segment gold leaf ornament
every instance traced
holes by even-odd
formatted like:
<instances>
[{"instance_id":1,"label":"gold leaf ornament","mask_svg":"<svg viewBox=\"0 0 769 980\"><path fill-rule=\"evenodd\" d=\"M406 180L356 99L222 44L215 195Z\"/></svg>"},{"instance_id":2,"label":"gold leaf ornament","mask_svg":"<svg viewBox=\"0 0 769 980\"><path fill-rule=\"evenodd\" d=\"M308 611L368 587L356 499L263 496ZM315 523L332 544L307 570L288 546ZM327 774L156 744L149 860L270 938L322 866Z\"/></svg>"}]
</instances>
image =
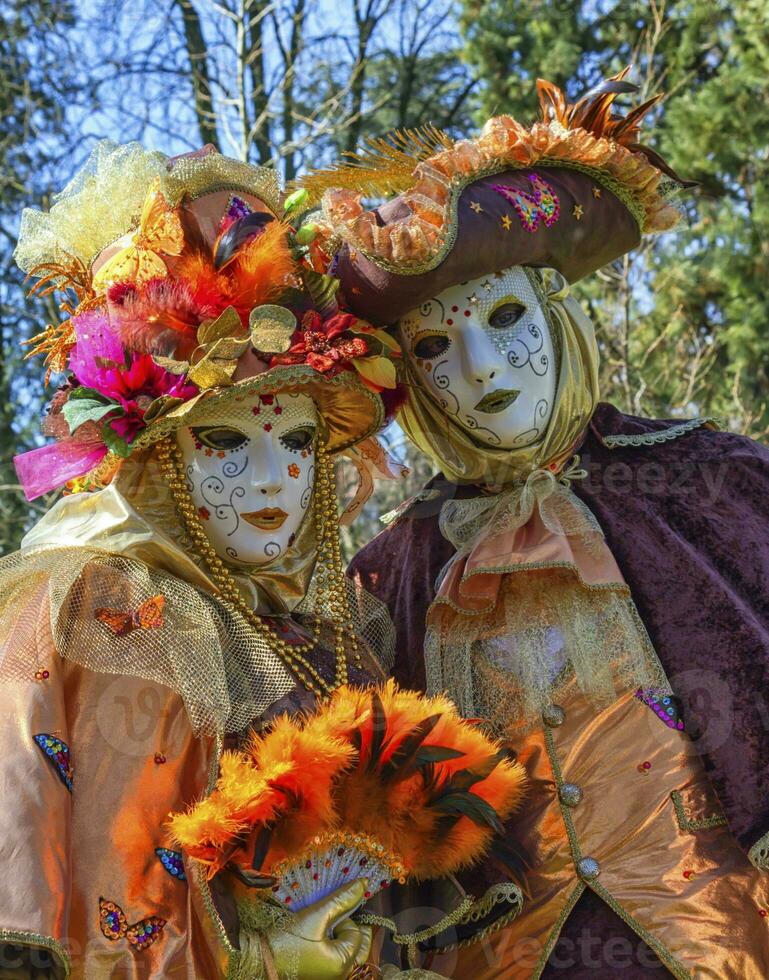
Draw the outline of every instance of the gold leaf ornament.
<instances>
[{"instance_id":1,"label":"gold leaf ornament","mask_svg":"<svg viewBox=\"0 0 769 980\"><path fill-rule=\"evenodd\" d=\"M219 386L230 385L239 359L251 342L246 338L222 337L211 344L200 359L190 369L187 376L189 380L203 390Z\"/></svg>"},{"instance_id":2,"label":"gold leaf ornament","mask_svg":"<svg viewBox=\"0 0 769 980\"><path fill-rule=\"evenodd\" d=\"M297 328L297 321L295 315L289 310L284 307L266 304L254 308L251 312L249 320L251 345L257 350L269 354L282 354L289 350L293 334Z\"/></svg>"},{"instance_id":3,"label":"gold leaf ornament","mask_svg":"<svg viewBox=\"0 0 769 980\"><path fill-rule=\"evenodd\" d=\"M244 332L238 313L232 306L228 306L215 320L208 321L200 325L197 334L198 345L206 346L226 337L234 337Z\"/></svg>"}]
</instances>

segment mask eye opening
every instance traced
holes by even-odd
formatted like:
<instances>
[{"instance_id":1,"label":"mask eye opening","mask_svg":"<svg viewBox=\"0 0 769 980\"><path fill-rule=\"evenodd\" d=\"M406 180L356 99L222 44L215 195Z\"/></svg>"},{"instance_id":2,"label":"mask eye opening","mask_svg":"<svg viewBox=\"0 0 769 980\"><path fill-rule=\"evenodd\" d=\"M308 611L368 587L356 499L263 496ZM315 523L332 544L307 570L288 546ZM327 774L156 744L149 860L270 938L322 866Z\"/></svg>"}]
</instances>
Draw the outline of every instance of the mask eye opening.
<instances>
[{"instance_id":1,"label":"mask eye opening","mask_svg":"<svg viewBox=\"0 0 769 980\"><path fill-rule=\"evenodd\" d=\"M238 429L219 425L192 427L190 431L194 439L205 447L218 451L233 451L243 447L248 441L248 437Z\"/></svg>"},{"instance_id":2,"label":"mask eye opening","mask_svg":"<svg viewBox=\"0 0 769 980\"><path fill-rule=\"evenodd\" d=\"M317 434L318 426L312 423L297 425L292 429L280 435L279 440L282 446L292 452L299 452L310 448L314 442Z\"/></svg>"},{"instance_id":3,"label":"mask eye opening","mask_svg":"<svg viewBox=\"0 0 769 980\"><path fill-rule=\"evenodd\" d=\"M450 348L452 341L450 337L443 333L432 331L424 331L415 338L412 348L414 356L422 360L432 360L444 354Z\"/></svg>"},{"instance_id":4,"label":"mask eye opening","mask_svg":"<svg viewBox=\"0 0 769 980\"><path fill-rule=\"evenodd\" d=\"M494 308L488 316L488 324L493 329L509 329L516 325L526 311L527 305L516 299L508 297Z\"/></svg>"}]
</instances>

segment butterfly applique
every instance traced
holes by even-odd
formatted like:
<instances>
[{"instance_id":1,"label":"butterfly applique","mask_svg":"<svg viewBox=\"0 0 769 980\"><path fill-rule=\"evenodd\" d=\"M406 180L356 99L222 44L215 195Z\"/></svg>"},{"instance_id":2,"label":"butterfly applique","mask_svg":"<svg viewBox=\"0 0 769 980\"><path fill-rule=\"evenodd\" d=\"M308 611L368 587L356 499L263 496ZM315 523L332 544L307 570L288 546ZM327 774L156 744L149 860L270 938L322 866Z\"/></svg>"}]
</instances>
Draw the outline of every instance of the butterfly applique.
<instances>
[{"instance_id":1,"label":"butterfly applique","mask_svg":"<svg viewBox=\"0 0 769 980\"><path fill-rule=\"evenodd\" d=\"M679 731L684 731L683 711L681 700L662 689L639 689L635 693L635 697L651 708L666 725Z\"/></svg>"},{"instance_id":2,"label":"butterfly applique","mask_svg":"<svg viewBox=\"0 0 769 980\"><path fill-rule=\"evenodd\" d=\"M67 744L56 736L44 733L33 735L35 742L53 765L59 777L69 791L71 792L73 787L73 771L70 760L70 750Z\"/></svg>"},{"instance_id":3,"label":"butterfly applique","mask_svg":"<svg viewBox=\"0 0 769 980\"><path fill-rule=\"evenodd\" d=\"M164 625L164 619L163 612L166 600L163 594L159 593L139 605L135 611L125 612L121 610L101 607L96 609L94 613L95 618L106 626L115 636L124 636L136 629L158 629Z\"/></svg>"},{"instance_id":4,"label":"butterfly applique","mask_svg":"<svg viewBox=\"0 0 769 980\"><path fill-rule=\"evenodd\" d=\"M493 185L493 190L503 196L511 203L518 214L524 229L530 232L535 232L542 220L547 228L558 220L560 213L560 203L555 191L549 183L541 178L537 174L531 173L526 175L532 186L532 192L528 193L506 185Z\"/></svg>"},{"instance_id":5,"label":"butterfly applique","mask_svg":"<svg viewBox=\"0 0 769 980\"><path fill-rule=\"evenodd\" d=\"M133 235L130 244L113 255L95 274L93 284L98 289L106 287L110 282L132 281L138 285L156 278L167 278L169 269L161 255L178 256L184 245L184 234L178 210L169 205L160 190L159 180L157 178L145 201L139 227Z\"/></svg>"},{"instance_id":6,"label":"butterfly applique","mask_svg":"<svg viewBox=\"0 0 769 980\"><path fill-rule=\"evenodd\" d=\"M186 879L181 852L165 848L158 847L154 851L165 869L171 876L180 880L185 881Z\"/></svg>"},{"instance_id":7,"label":"butterfly applique","mask_svg":"<svg viewBox=\"0 0 769 980\"><path fill-rule=\"evenodd\" d=\"M168 921L158 916L149 916L130 926L121 907L115 903L100 897L99 902L99 925L104 937L111 941L116 941L125 937L133 948L141 951L148 948L158 939Z\"/></svg>"}]
</instances>

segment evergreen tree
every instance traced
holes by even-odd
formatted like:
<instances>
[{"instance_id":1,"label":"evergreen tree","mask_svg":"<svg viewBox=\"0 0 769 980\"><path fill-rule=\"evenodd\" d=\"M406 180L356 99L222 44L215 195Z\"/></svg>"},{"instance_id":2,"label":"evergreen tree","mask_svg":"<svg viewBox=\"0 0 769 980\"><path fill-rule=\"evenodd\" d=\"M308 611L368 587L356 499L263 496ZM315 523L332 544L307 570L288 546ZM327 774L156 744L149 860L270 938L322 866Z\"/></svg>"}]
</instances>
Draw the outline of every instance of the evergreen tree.
<instances>
[{"instance_id":1,"label":"evergreen tree","mask_svg":"<svg viewBox=\"0 0 769 980\"><path fill-rule=\"evenodd\" d=\"M701 182L697 192L680 199L687 221L576 288L595 320L603 355L603 393L626 410L661 415L716 414L725 416L731 425L759 437L769 430L769 378L767 374L769 303L766 293L767 271L769 84L769 11L764 0L665 0L594 3L525 0L465 0L461 19L468 60L482 77L477 116L506 111L525 121L532 120L537 76L563 83L571 98L630 62L644 98L661 89L668 92L662 107L649 122L655 144L682 176Z\"/></svg>"}]
</instances>

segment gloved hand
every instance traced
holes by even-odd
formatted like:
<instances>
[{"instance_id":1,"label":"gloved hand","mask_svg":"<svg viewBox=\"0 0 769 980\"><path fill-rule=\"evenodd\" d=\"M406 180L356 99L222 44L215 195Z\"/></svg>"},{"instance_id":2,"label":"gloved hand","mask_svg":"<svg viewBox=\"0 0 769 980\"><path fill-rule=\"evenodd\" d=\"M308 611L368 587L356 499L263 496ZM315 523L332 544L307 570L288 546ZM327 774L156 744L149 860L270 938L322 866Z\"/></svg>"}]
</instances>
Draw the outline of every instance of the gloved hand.
<instances>
[{"instance_id":1,"label":"gloved hand","mask_svg":"<svg viewBox=\"0 0 769 980\"><path fill-rule=\"evenodd\" d=\"M365 880L357 880L344 886L325 898L294 914L291 931L274 933L269 936L269 944L278 976L295 978L299 980L345 980L356 965L365 963L370 951L372 939L372 927L357 924L349 917L363 901L367 884Z\"/></svg>"}]
</instances>

